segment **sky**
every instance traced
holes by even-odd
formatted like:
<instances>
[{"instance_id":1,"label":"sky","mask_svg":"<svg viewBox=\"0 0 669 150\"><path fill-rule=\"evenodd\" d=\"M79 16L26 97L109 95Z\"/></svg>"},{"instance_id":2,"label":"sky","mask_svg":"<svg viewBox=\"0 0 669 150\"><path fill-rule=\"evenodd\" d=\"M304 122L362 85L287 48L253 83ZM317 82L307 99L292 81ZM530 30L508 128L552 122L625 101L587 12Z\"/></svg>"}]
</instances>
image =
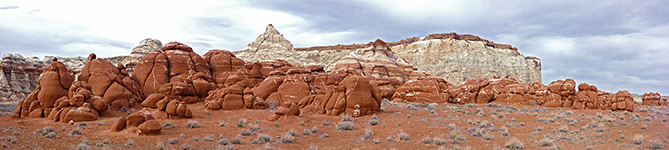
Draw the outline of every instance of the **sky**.
<instances>
[{"instance_id":1,"label":"sky","mask_svg":"<svg viewBox=\"0 0 669 150\"><path fill-rule=\"evenodd\" d=\"M669 5L669 1L655 0L633 1L609 0L603 1L573 0L547 0L543 1L523 0L498 1L466 0L423 0L401 1L397 0L365 1L326 0L320 1L186 1L93 1L47 0L43 1L27 0L1 0L0 5L0 53L19 53L25 56L86 56L92 52L101 57L107 57L130 54L132 48L145 38L159 39L164 43L179 41L192 47L197 53L202 54L211 49L240 50L264 31L266 25L271 23L296 47L305 47L369 42L379 38L385 41L395 41L414 36L424 36L434 33L456 32L460 34L473 34L497 43L512 44L522 55L539 57L542 62L542 76L544 85L558 79L573 78L578 83L584 82L598 86L600 90L615 92L626 89L633 93L658 92L669 96Z\"/></svg>"}]
</instances>

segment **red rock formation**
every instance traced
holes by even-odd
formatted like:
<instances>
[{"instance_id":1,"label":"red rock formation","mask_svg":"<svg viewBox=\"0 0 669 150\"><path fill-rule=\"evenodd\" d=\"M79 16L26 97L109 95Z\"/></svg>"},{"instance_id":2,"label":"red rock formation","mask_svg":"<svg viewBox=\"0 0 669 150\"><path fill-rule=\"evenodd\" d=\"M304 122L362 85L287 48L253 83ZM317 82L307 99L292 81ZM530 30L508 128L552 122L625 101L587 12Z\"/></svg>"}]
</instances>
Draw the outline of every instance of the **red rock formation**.
<instances>
[{"instance_id":1,"label":"red rock formation","mask_svg":"<svg viewBox=\"0 0 669 150\"><path fill-rule=\"evenodd\" d=\"M118 63L118 67L103 59L96 58L95 54L89 54L89 61L83 68L78 78L78 81L85 81L90 85L92 94L101 97L110 103L110 110L116 111L124 107L129 108L138 104L144 99L138 83L134 79L130 78L124 66Z\"/></svg>"},{"instance_id":2,"label":"red rock formation","mask_svg":"<svg viewBox=\"0 0 669 150\"><path fill-rule=\"evenodd\" d=\"M198 80L210 83L211 79L209 64L201 57L197 54L193 52L191 48L181 43L175 42L170 42L163 47L162 51L158 50L152 52L145 55L140 61L131 77L137 81L145 96L155 93L161 93L173 99L179 99L190 103L200 101L200 98L204 98L212 87L212 84L204 84Z\"/></svg>"},{"instance_id":3,"label":"red rock formation","mask_svg":"<svg viewBox=\"0 0 669 150\"><path fill-rule=\"evenodd\" d=\"M403 84L399 87L395 91L392 97L392 101L398 101L400 102L405 100L409 102L414 102L443 103L448 101L451 96L448 91L452 86L443 79L437 78L426 78L424 79L420 79L415 81L411 81Z\"/></svg>"},{"instance_id":4,"label":"red rock formation","mask_svg":"<svg viewBox=\"0 0 669 150\"><path fill-rule=\"evenodd\" d=\"M660 106L661 104L661 95L659 93L655 93L651 92L649 93L644 93L642 97L642 104L645 105L651 105Z\"/></svg>"},{"instance_id":5,"label":"red rock formation","mask_svg":"<svg viewBox=\"0 0 669 150\"><path fill-rule=\"evenodd\" d=\"M669 105L669 101L668 103L667 98L663 98L661 104L661 106L668 106Z\"/></svg>"},{"instance_id":6,"label":"red rock formation","mask_svg":"<svg viewBox=\"0 0 669 150\"><path fill-rule=\"evenodd\" d=\"M119 117L111 127L110 131L117 132L124 131L128 133L136 133L142 135L155 135L160 134L162 127L158 121L152 116L151 112L147 108L142 110L138 111L126 116Z\"/></svg>"},{"instance_id":7,"label":"red rock formation","mask_svg":"<svg viewBox=\"0 0 669 150\"><path fill-rule=\"evenodd\" d=\"M629 92L624 90L622 91L618 91L613 97L611 103L611 110L623 110L630 111L630 112L634 111L634 105L635 103L633 98Z\"/></svg>"},{"instance_id":8,"label":"red rock formation","mask_svg":"<svg viewBox=\"0 0 669 150\"><path fill-rule=\"evenodd\" d=\"M380 112L380 103L382 99L380 89L374 84L369 84L374 78L363 76L355 70L348 70L346 75L338 84L335 88L329 89L325 92L325 96L320 99L315 98L304 107L306 111L330 115L334 115L347 114L356 117L358 116L369 115ZM303 101L299 104L304 104Z\"/></svg>"},{"instance_id":9,"label":"red rock formation","mask_svg":"<svg viewBox=\"0 0 669 150\"><path fill-rule=\"evenodd\" d=\"M213 75L213 79L220 89L224 85L229 76L236 72L238 70L244 67L245 62L241 59L235 57L235 55L228 51L224 50L211 50L204 54L204 58L207 63L211 66L211 71Z\"/></svg>"},{"instance_id":10,"label":"red rock formation","mask_svg":"<svg viewBox=\"0 0 669 150\"><path fill-rule=\"evenodd\" d=\"M68 96L68 90L73 81L73 77L69 74L65 65L55 59L54 59L52 64L46 67L44 71L40 76L38 80L38 85L35 90L31 93L25 98L20 100L15 108L14 112L14 116L19 117L26 117L30 116L35 117L43 117L51 112L55 106L56 102L59 98Z\"/></svg>"}]
</instances>

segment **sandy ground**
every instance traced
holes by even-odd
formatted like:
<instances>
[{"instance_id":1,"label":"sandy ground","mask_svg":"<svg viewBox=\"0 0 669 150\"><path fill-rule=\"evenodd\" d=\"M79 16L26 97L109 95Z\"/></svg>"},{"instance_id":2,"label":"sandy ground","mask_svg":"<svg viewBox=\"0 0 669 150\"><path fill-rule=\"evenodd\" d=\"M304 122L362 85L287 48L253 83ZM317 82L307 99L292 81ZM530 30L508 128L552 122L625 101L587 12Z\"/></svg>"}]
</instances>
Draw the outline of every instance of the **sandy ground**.
<instances>
[{"instance_id":1,"label":"sandy ground","mask_svg":"<svg viewBox=\"0 0 669 150\"><path fill-rule=\"evenodd\" d=\"M409 104L384 102L384 111L377 115L357 117L342 124L353 124L352 130L341 130L336 128L344 117L305 113L302 117L290 116L275 122L269 122L265 118L273 113L269 110L232 110L205 111L202 104L188 105L194 112L194 118L174 120L160 119L161 124L167 125L159 135L148 136L129 133L108 131L116 118L107 116L98 121L78 122L73 125L53 122L43 118L30 118L16 119L8 115L0 116L0 149L155 149L159 148L170 149L222 149L226 148L243 149L407 149L504 149L511 148L513 139L518 139L516 146L528 149L647 149L662 145L661 149L669 149L669 107L637 107L635 112L614 112L599 110L575 110L567 108L547 108L535 106L490 104L486 105L422 104ZM271 137L271 142L259 143L254 139L267 136ZM199 128L186 128L190 121L199 124ZM44 131L44 127L53 127L53 133ZM80 130L82 135L67 135ZM294 131L291 141L286 135ZM241 144L229 144L237 139ZM247 130L248 136L240 135ZM223 141L227 141L229 145L222 145ZM373 126L369 123L378 122Z\"/></svg>"}]
</instances>

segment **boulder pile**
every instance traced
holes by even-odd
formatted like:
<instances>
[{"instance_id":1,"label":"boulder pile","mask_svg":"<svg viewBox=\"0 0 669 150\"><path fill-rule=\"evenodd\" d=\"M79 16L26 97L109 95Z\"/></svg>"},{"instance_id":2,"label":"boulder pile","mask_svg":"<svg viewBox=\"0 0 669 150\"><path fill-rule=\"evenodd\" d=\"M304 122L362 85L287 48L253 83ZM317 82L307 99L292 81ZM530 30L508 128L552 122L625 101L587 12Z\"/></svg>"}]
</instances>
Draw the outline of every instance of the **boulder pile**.
<instances>
[{"instance_id":1,"label":"boulder pile","mask_svg":"<svg viewBox=\"0 0 669 150\"><path fill-rule=\"evenodd\" d=\"M660 106L662 102L661 99L662 98L660 94L659 93L655 93L651 92L649 93L644 93L642 96L642 104L645 105L651 105ZM665 100L666 102L666 99Z\"/></svg>"}]
</instances>

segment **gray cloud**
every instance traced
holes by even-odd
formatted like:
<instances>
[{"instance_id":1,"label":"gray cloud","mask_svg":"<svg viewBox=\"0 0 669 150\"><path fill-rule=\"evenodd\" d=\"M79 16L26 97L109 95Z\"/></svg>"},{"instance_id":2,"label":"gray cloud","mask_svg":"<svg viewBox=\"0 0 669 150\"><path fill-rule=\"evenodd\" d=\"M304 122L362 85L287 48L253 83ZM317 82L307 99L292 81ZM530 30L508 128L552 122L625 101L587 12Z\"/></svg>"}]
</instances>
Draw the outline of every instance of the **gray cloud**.
<instances>
[{"instance_id":1,"label":"gray cloud","mask_svg":"<svg viewBox=\"0 0 669 150\"><path fill-rule=\"evenodd\" d=\"M0 9L17 9L20 7L16 6L0 6Z\"/></svg>"}]
</instances>

